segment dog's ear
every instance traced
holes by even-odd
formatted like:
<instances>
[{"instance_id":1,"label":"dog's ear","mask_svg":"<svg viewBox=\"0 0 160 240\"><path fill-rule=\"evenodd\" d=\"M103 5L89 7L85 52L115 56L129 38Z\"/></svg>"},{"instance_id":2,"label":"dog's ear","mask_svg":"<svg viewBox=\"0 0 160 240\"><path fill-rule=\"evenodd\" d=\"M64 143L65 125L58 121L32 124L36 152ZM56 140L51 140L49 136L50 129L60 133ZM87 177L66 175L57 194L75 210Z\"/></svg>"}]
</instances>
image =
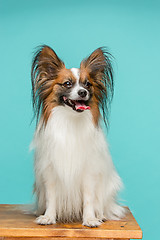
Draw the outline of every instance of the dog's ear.
<instances>
[{"instance_id":1,"label":"dog's ear","mask_svg":"<svg viewBox=\"0 0 160 240\"><path fill-rule=\"evenodd\" d=\"M89 74L91 78L102 81L104 77L104 76L108 78L106 79L109 83L112 81L113 77L113 72L111 63L111 59L112 57L110 53L106 51L107 50L103 47L104 48L99 48L92 52L90 56L84 59L81 63L81 69L85 68Z\"/></svg>"},{"instance_id":2,"label":"dog's ear","mask_svg":"<svg viewBox=\"0 0 160 240\"><path fill-rule=\"evenodd\" d=\"M57 55L54 50L49 47L50 46L42 45L44 46L40 46L34 55L32 65L32 77L35 78L35 75L41 75L41 74L49 79L52 79L57 77L58 71L62 69L65 66L63 62Z\"/></svg>"},{"instance_id":3,"label":"dog's ear","mask_svg":"<svg viewBox=\"0 0 160 240\"><path fill-rule=\"evenodd\" d=\"M85 69L89 75L93 82L95 91L94 92L95 96L99 103L102 109L103 113L103 118L106 125L107 125L107 119L109 107L109 105L111 101L112 100L114 87L113 86L113 80L112 55L103 47L101 47L92 52L90 56L84 59L81 63L80 67L82 71Z\"/></svg>"},{"instance_id":4,"label":"dog's ear","mask_svg":"<svg viewBox=\"0 0 160 240\"><path fill-rule=\"evenodd\" d=\"M59 72L62 68L66 68L63 62L57 55L54 50L49 47L49 46L44 45L39 47L37 51L35 53L33 59L31 72L32 90L32 94L33 106L35 113L36 116L37 114L37 120L38 120L40 113L42 105L43 105L47 98L50 94L52 90L52 86L54 81L58 76Z\"/></svg>"}]
</instances>

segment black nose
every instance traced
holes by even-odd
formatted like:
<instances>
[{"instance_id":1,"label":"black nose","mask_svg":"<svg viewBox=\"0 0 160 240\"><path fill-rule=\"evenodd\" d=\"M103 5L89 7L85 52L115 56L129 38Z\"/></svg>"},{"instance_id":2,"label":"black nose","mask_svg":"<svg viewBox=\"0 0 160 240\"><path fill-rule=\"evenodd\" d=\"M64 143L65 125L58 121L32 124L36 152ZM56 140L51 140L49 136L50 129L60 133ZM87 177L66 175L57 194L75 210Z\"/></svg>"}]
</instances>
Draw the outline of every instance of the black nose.
<instances>
[{"instance_id":1,"label":"black nose","mask_svg":"<svg viewBox=\"0 0 160 240\"><path fill-rule=\"evenodd\" d=\"M82 89L78 91L78 95L83 98L86 97L87 93L87 91L83 89Z\"/></svg>"}]
</instances>

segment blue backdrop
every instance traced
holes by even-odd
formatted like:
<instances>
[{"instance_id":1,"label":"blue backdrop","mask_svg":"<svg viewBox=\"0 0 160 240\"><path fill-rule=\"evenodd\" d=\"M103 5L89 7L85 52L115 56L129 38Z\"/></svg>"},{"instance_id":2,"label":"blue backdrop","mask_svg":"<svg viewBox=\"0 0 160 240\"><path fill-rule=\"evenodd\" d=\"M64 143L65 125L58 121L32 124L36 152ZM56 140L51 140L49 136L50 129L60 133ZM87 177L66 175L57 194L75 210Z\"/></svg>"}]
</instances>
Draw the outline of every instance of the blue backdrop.
<instances>
[{"instance_id":1,"label":"blue backdrop","mask_svg":"<svg viewBox=\"0 0 160 240\"><path fill-rule=\"evenodd\" d=\"M28 150L33 134L35 123L29 125L32 117L30 71L32 54L36 45L47 44L51 46L65 62L67 67L79 67L80 61L98 47L107 45L115 58L115 93L112 108L108 138L113 159L117 169L124 182L125 188L120 197L125 200L123 205L128 205L133 212L144 233L144 240L156 239L159 234L160 194L159 190L160 180L160 159L158 149L160 149L160 76L159 72L160 60L160 1L120 0L79 1L29 0L25 1L17 0L0 0L0 120L0 203L27 203L32 201L33 167L32 154Z\"/></svg>"}]
</instances>

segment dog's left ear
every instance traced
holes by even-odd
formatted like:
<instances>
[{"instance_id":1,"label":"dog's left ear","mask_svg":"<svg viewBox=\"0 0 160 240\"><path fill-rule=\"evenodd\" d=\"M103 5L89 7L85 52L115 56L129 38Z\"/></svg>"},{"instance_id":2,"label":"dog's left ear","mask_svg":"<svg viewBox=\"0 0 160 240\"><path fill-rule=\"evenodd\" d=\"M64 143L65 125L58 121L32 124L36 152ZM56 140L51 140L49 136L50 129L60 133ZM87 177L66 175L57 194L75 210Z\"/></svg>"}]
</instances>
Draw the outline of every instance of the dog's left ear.
<instances>
[{"instance_id":1,"label":"dog's left ear","mask_svg":"<svg viewBox=\"0 0 160 240\"><path fill-rule=\"evenodd\" d=\"M81 69L85 68L89 74L91 78L102 81L102 80L105 74L107 78L107 81L110 82L113 80L113 71L111 61L112 56L109 52L108 53L104 47L102 49L102 47L97 49L93 52L92 52L90 56L84 59L81 63Z\"/></svg>"},{"instance_id":2,"label":"dog's left ear","mask_svg":"<svg viewBox=\"0 0 160 240\"><path fill-rule=\"evenodd\" d=\"M93 81L95 90L95 96L97 99L102 109L104 122L107 126L107 120L109 105L112 99L113 95L114 88L113 85L113 80L112 55L103 47L101 47L92 52L90 56L82 61L80 66L81 70L85 70Z\"/></svg>"}]
</instances>

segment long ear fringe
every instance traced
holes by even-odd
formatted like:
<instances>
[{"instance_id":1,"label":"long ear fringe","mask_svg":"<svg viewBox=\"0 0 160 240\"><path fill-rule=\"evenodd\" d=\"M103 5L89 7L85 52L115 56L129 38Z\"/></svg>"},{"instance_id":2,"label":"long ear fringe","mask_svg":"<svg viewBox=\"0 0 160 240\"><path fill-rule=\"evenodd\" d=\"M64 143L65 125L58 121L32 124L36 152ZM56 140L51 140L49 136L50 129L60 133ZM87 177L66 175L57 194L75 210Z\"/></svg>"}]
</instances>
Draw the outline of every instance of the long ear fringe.
<instances>
[{"instance_id":1,"label":"long ear fringe","mask_svg":"<svg viewBox=\"0 0 160 240\"><path fill-rule=\"evenodd\" d=\"M46 106L43 106L47 97L48 97L51 92L51 86L54 80L57 76L58 70L63 67L64 67L64 64L54 51L53 49L46 45L42 45L38 47L37 48L37 49L33 56L31 72L32 93L32 100L34 113L33 120L36 116L37 123L38 121L42 111L42 106L44 107Z\"/></svg>"},{"instance_id":2,"label":"long ear fringe","mask_svg":"<svg viewBox=\"0 0 160 240\"><path fill-rule=\"evenodd\" d=\"M113 69L112 64L113 56L108 52L106 48L100 48L102 51L105 58L106 67L105 65L105 67L102 81L103 81L105 87L105 91L103 92L103 96L101 100L101 106L103 115L103 119L106 126L107 128L109 125L109 121L110 105L112 101L114 93L114 86Z\"/></svg>"},{"instance_id":3,"label":"long ear fringe","mask_svg":"<svg viewBox=\"0 0 160 240\"><path fill-rule=\"evenodd\" d=\"M37 85L38 71L39 73L38 67L38 63L40 55L42 51L43 47L45 47L45 45L41 45L41 46L36 47L36 51L34 53L32 61L31 74L32 91L31 93L32 95L32 102L34 114L32 121L36 116L36 124L38 121L41 109L41 105L37 92Z\"/></svg>"},{"instance_id":4,"label":"long ear fringe","mask_svg":"<svg viewBox=\"0 0 160 240\"><path fill-rule=\"evenodd\" d=\"M101 107L103 119L106 126L108 129L109 123L109 119L110 105L113 97L114 91L114 87L113 72L112 63L113 57L108 51L106 47L101 47L97 49L90 55L90 56L82 61L81 66L81 67L85 67L89 72L90 76L94 79L95 87L98 91L95 91L95 96L99 103L100 109Z\"/></svg>"}]
</instances>

